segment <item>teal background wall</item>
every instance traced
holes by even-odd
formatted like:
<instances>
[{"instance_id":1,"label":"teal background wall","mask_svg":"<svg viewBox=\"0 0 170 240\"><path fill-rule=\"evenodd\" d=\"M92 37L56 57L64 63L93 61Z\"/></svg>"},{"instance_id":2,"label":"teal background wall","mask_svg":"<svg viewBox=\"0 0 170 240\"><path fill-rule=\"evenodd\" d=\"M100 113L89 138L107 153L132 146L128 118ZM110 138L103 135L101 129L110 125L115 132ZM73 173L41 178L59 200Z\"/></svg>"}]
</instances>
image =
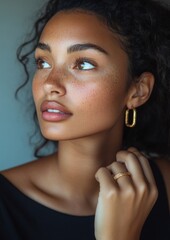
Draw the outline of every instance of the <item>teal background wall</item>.
<instances>
[{"instance_id":1,"label":"teal background wall","mask_svg":"<svg viewBox=\"0 0 170 240\"><path fill-rule=\"evenodd\" d=\"M0 0L0 170L14 166L28 161L33 160L33 147L29 143L29 137L33 130L33 123L30 116L29 111L24 103L24 98L27 98L27 91L22 96L22 102L15 101L14 94L16 89L22 81L23 73L22 66L18 62L16 58L16 49L24 40L26 35L31 29L35 18L36 20L37 11L45 2L45 0Z\"/></svg>"},{"instance_id":2,"label":"teal background wall","mask_svg":"<svg viewBox=\"0 0 170 240\"><path fill-rule=\"evenodd\" d=\"M33 147L29 143L29 137L34 130L32 121L30 115L30 111L24 103L24 98L28 99L26 91L24 96L22 94L23 102L17 102L14 97L14 93L17 87L22 82L23 71L21 66L16 59L16 50L20 43L23 42L25 36L31 29L32 24L37 14L37 10L48 0L0 0L0 170L15 166L34 159L33 154ZM166 0L167 3L170 3L170 0Z\"/></svg>"}]
</instances>

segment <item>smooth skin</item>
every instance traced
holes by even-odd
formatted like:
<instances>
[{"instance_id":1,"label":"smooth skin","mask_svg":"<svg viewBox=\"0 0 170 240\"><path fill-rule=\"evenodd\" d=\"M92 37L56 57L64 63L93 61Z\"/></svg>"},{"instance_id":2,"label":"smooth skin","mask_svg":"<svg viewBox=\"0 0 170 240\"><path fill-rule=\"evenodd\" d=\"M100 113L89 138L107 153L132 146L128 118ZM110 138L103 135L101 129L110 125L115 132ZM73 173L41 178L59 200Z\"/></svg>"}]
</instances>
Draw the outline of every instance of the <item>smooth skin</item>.
<instances>
[{"instance_id":1,"label":"smooth skin","mask_svg":"<svg viewBox=\"0 0 170 240\"><path fill-rule=\"evenodd\" d=\"M121 151L125 108L137 108L149 99L154 83L154 78L151 73L145 72L133 83L129 84L128 57L122 47L119 37L112 33L95 15L75 11L73 12L61 12L54 16L47 24L41 36L40 41L35 53L37 64L37 70L33 82L33 94L40 126L43 135L48 139L59 141L58 152L51 155L25 165L2 172L13 184L29 197L52 209L73 215L86 216L95 214L95 235L97 240L139 240L141 229L157 198L157 191L152 173L147 159L135 148L131 148L126 151ZM44 119L41 108L44 101L55 101L71 114L65 119L60 121L48 121ZM129 171L132 176L124 176L115 181L112 176L121 171ZM169 179L165 173L165 180L167 184ZM162 172L164 173L164 168L160 167Z\"/></svg>"}]
</instances>

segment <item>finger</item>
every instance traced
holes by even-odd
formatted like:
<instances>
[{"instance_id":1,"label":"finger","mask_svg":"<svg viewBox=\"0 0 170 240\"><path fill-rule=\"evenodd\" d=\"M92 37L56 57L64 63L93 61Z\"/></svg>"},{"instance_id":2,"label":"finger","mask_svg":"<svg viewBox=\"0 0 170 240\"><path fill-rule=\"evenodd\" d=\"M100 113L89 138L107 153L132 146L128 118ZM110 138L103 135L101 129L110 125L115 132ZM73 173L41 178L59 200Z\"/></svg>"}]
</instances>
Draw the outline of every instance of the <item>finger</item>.
<instances>
[{"instance_id":1,"label":"finger","mask_svg":"<svg viewBox=\"0 0 170 240\"><path fill-rule=\"evenodd\" d=\"M114 187L117 189L118 188L117 184L114 180L113 177L110 172L109 169L103 167L101 168L97 171L97 172L95 176L97 181L98 181L100 185L100 189L106 191L106 192Z\"/></svg>"},{"instance_id":2,"label":"finger","mask_svg":"<svg viewBox=\"0 0 170 240\"><path fill-rule=\"evenodd\" d=\"M152 170L150 166L149 162L146 157L135 148L132 148L132 147L127 150L129 151L136 155L136 156L140 162L141 166L142 166L144 173L147 179L150 184L154 184L155 186L155 180L153 175Z\"/></svg>"},{"instance_id":3,"label":"finger","mask_svg":"<svg viewBox=\"0 0 170 240\"><path fill-rule=\"evenodd\" d=\"M109 164L108 168L113 175L113 179L116 175L117 177L117 174L122 173L127 173L128 171L124 163L121 163L116 161L114 162L110 165ZM120 188L125 189L129 188L132 184L132 180L130 176L131 175L124 175L118 178L119 179L114 179L118 184Z\"/></svg>"},{"instance_id":4,"label":"finger","mask_svg":"<svg viewBox=\"0 0 170 240\"><path fill-rule=\"evenodd\" d=\"M107 167L107 169L109 169L111 173L115 175L120 172L126 172L127 170L127 169L124 163L118 162L116 161L114 162Z\"/></svg>"},{"instance_id":5,"label":"finger","mask_svg":"<svg viewBox=\"0 0 170 240\"><path fill-rule=\"evenodd\" d=\"M116 156L117 162L120 162L125 164L127 169L130 173L134 183L138 185L139 184L142 182L147 182L147 180L145 176L144 171L136 155L133 153L129 151L119 151Z\"/></svg>"},{"instance_id":6,"label":"finger","mask_svg":"<svg viewBox=\"0 0 170 240\"><path fill-rule=\"evenodd\" d=\"M150 195L150 199L152 203L153 204L154 204L158 196L158 191L155 180L153 175L152 170L150 166L149 162L146 157L135 148L132 148L132 147L127 150L133 152L133 154L135 154L139 160L142 167L145 175L147 179L148 185L149 183Z\"/></svg>"}]
</instances>

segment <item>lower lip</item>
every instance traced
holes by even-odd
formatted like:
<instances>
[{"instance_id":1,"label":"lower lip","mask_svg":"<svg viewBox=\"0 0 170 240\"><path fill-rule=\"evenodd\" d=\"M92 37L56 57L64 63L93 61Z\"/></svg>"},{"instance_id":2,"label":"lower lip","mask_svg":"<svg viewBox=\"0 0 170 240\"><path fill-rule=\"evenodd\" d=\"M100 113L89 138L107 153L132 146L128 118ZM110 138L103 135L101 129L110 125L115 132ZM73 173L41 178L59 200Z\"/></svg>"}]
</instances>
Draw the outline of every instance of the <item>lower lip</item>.
<instances>
[{"instance_id":1,"label":"lower lip","mask_svg":"<svg viewBox=\"0 0 170 240\"><path fill-rule=\"evenodd\" d=\"M63 113L52 113L45 111L46 112L42 112L42 116L43 120L51 122L57 122L65 120L69 118L70 116L71 118L71 114Z\"/></svg>"}]
</instances>

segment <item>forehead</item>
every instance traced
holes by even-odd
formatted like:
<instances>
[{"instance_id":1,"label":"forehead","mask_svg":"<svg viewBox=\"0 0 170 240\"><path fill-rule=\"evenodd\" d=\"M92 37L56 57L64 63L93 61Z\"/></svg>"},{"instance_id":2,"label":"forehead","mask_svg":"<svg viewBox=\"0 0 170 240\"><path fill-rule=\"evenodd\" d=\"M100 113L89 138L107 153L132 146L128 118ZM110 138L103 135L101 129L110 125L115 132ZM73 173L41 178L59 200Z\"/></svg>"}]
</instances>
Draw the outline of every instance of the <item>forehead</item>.
<instances>
[{"instance_id":1,"label":"forehead","mask_svg":"<svg viewBox=\"0 0 170 240\"><path fill-rule=\"evenodd\" d=\"M73 43L78 40L80 42L91 42L95 44L99 44L102 47L106 47L108 52L114 47L122 47L122 45L119 37L108 28L108 27L99 17L94 14L84 12L76 11L71 11L67 12L60 12L53 16L46 25L41 35L40 41L46 42L47 41L69 41Z\"/></svg>"},{"instance_id":2,"label":"forehead","mask_svg":"<svg viewBox=\"0 0 170 240\"><path fill-rule=\"evenodd\" d=\"M52 56L60 58L62 56L66 56L67 50L72 46L79 44L89 44L96 45L103 50L108 53L107 60L108 64L119 64L123 67L129 68L129 58L127 54L122 45L122 41L121 41L119 36L112 32L104 22L98 17L96 15L82 12L73 11L71 12L61 12L52 17L46 25L44 29L40 38L40 42L44 43L50 47L52 54Z\"/></svg>"}]
</instances>

